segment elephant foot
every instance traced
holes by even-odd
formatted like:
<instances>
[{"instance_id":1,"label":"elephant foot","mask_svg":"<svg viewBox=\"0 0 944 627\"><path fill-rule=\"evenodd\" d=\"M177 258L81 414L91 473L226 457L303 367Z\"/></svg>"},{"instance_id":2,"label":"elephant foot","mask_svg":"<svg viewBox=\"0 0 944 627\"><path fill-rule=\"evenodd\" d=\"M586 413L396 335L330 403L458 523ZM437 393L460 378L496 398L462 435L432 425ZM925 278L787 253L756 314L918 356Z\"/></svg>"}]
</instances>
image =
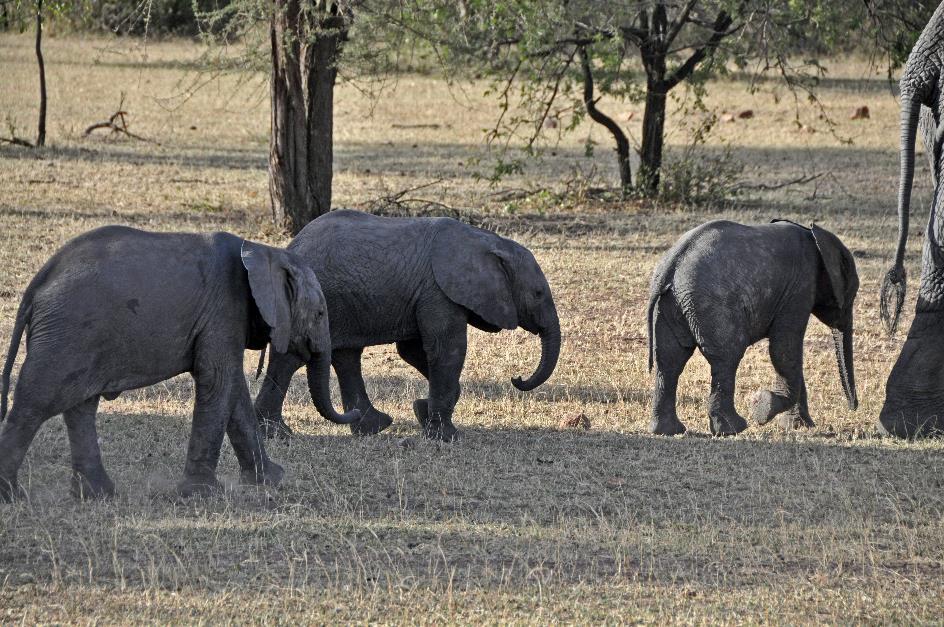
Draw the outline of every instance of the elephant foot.
<instances>
[{"instance_id":1,"label":"elephant foot","mask_svg":"<svg viewBox=\"0 0 944 627\"><path fill-rule=\"evenodd\" d=\"M89 472L73 471L70 492L73 497L80 500L91 500L112 498L115 494L115 487L113 482L103 468Z\"/></svg>"},{"instance_id":2,"label":"elephant foot","mask_svg":"<svg viewBox=\"0 0 944 627\"><path fill-rule=\"evenodd\" d=\"M428 399L417 399L413 402L412 407L415 416L420 426L425 428L426 425L429 420L428 409Z\"/></svg>"},{"instance_id":3,"label":"elephant foot","mask_svg":"<svg viewBox=\"0 0 944 627\"><path fill-rule=\"evenodd\" d=\"M260 419L258 423L260 434L267 439L277 438L287 440L293 435L293 431L287 425L281 417L281 416L270 418Z\"/></svg>"},{"instance_id":4,"label":"elephant foot","mask_svg":"<svg viewBox=\"0 0 944 627\"><path fill-rule=\"evenodd\" d=\"M711 431L714 436L721 437L734 436L746 429L748 425L745 419L734 412L732 415L714 414L710 416L710 425Z\"/></svg>"},{"instance_id":5,"label":"elephant foot","mask_svg":"<svg viewBox=\"0 0 944 627\"><path fill-rule=\"evenodd\" d=\"M461 432L449 421L442 421L435 423L427 422L423 428L424 434L428 439L435 440L439 440L445 442L455 442L461 439Z\"/></svg>"},{"instance_id":6,"label":"elephant foot","mask_svg":"<svg viewBox=\"0 0 944 627\"><path fill-rule=\"evenodd\" d=\"M362 411L362 416L359 421L350 425L351 432L356 435L374 435L388 428L393 423L393 418L387 414L379 411L373 407L371 407L365 411Z\"/></svg>"},{"instance_id":7,"label":"elephant foot","mask_svg":"<svg viewBox=\"0 0 944 627\"><path fill-rule=\"evenodd\" d=\"M181 496L187 498L194 496L208 497L215 493L222 491L222 486L215 476L210 475L208 476L185 476L183 480L177 484L177 493Z\"/></svg>"},{"instance_id":8,"label":"elephant foot","mask_svg":"<svg viewBox=\"0 0 944 627\"><path fill-rule=\"evenodd\" d=\"M656 435L669 436L679 435L685 433L686 429L685 425L679 421L675 415L670 417L653 418L650 424L650 432Z\"/></svg>"},{"instance_id":9,"label":"elephant foot","mask_svg":"<svg viewBox=\"0 0 944 627\"><path fill-rule=\"evenodd\" d=\"M768 423L775 417L783 411L780 396L775 394L768 390L758 390L754 395L751 401L751 417L754 422L759 425L764 425Z\"/></svg>"},{"instance_id":10,"label":"elephant foot","mask_svg":"<svg viewBox=\"0 0 944 627\"><path fill-rule=\"evenodd\" d=\"M283 467L271 460L266 462L262 468L248 468L241 471L240 478L241 485L257 485L278 486L281 482L285 473Z\"/></svg>"}]
</instances>

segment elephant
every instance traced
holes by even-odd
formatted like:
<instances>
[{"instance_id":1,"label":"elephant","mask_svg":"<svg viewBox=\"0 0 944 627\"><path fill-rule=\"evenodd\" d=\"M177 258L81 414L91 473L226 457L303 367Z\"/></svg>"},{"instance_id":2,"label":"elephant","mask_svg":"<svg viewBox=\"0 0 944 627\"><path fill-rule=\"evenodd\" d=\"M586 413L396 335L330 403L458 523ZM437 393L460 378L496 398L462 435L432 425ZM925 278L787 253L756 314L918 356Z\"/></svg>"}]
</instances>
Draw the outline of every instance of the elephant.
<instances>
[{"instance_id":1,"label":"elephant","mask_svg":"<svg viewBox=\"0 0 944 627\"><path fill-rule=\"evenodd\" d=\"M677 435L687 430L676 414L677 384L682 370L697 346L711 366L711 387L708 406L711 433L717 436L736 435L748 426L734 407L735 372L748 346L769 337L769 354L776 376L771 390L758 390L752 401L752 419L763 425L779 415L778 423L785 428L815 425L809 413L803 370L803 340L811 313L832 329L841 383L851 410L858 406L853 363L853 305L859 283L854 257L835 235L814 224L809 228L777 219L772 224L751 226L728 221L710 221L686 233L663 257L653 273L648 311L649 369L655 368L651 432L662 435Z\"/></svg>"},{"instance_id":2,"label":"elephant","mask_svg":"<svg viewBox=\"0 0 944 627\"><path fill-rule=\"evenodd\" d=\"M888 331L893 334L897 328L906 290L904 259L908 233L911 194L914 175L916 135L919 127L930 164L933 194L922 261L922 272L914 319L902 349L887 381L885 401L879 417L879 428L886 433L903 438L944 434L944 216L938 211L944 200L944 190L940 184L942 163L941 156L944 137L942 87L942 70L944 66L944 2L936 10L911 52L900 79L901 107L900 134L900 176L898 198L899 237L893 266L883 280L881 295L881 317Z\"/></svg>"},{"instance_id":3,"label":"elephant","mask_svg":"<svg viewBox=\"0 0 944 627\"><path fill-rule=\"evenodd\" d=\"M459 436L451 418L460 394L459 380L466 355L468 325L489 332L520 327L541 337L542 352L539 364L528 379L513 378L513 385L524 392L536 388L550 377L558 361L561 339L558 315L549 284L530 250L513 241L450 218L408 217L382 217L351 210L336 210L312 220L291 242L287 249L304 259L321 279L331 322L332 362L339 381L344 409L361 409L362 420L350 426L354 434L376 434L391 425L393 418L372 406L361 372L361 356L365 346L395 343L399 356L429 381L429 398L414 401L413 411L427 438L451 441ZM280 411L292 376L305 362L293 355L273 355L254 406L265 435L290 434Z\"/></svg>"},{"instance_id":4,"label":"elephant","mask_svg":"<svg viewBox=\"0 0 944 627\"><path fill-rule=\"evenodd\" d=\"M290 252L241 239L233 234L152 233L121 226L105 226L77 236L55 253L30 282L20 303L2 376L0 448L0 498L7 502L21 494L16 476L29 446L42 423L61 412L65 419L71 451L72 472L71 491L78 498L102 498L114 495L114 484L102 465L95 420L100 397L112 400L126 390L147 386L185 372L193 374L196 397L184 475L177 488L182 495L205 494L219 487L215 473L225 430L239 460L242 482L253 484L278 484L284 469L268 458L257 429L243 367L244 349L263 350L270 342L274 352L287 352L314 363L308 381L319 412L333 422L350 423L361 419L358 411L338 415L329 404L330 337L325 300L313 271ZM14 361L25 329L27 354L22 364L9 414L7 404Z\"/></svg>"}]
</instances>

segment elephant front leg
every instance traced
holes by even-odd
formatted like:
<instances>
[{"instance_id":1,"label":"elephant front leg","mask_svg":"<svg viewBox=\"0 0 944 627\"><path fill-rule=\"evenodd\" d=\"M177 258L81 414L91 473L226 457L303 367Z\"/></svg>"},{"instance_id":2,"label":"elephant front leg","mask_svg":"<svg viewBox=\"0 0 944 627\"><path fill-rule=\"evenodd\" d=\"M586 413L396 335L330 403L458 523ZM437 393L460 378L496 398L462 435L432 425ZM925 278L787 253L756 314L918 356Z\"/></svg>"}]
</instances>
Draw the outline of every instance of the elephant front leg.
<instances>
[{"instance_id":1,"label":"elephant front leg","mask_svg":"<svg viewBox=\"0 0 944 627\"><path fill-rule=\"evenodd\" d=\"M103 466L95 421L100 397L96 396L64 412L64 420L67 427L71 453L72 468L73 472L71 490L73 497L81 499L113 497L115 490L114 485Z\"/></svg>"},{"instance_id":2,"label":"elephant front leg","mask_svg":"<svg viewBox=\"0 0 944 627\"><path fill-rule=\"evenodd\" d=\"M236 397L234 408L227 425L227 433L241 469L241 483L249 485L279 485L284 475L284 469L268 457L259 431L256 427L251 399L244 380L238 380L233 383Z\"/></svg>"},{"instance_id":3,"label":"elephant front leg","mask_svg":"<svg viewBox=\"0 0 944 627\"><path fill-rule=\"evenodd\" d=\"M460 395L460 386L459 381L466 354L467 342L465 325L462 323L461 330L455 329L452 333L438 337L431 341L424 337L424 345L429 366L429 396L426 406L427 419L422 428L427 438L450 442L458 439L460 434L453 424L452 419L453 412Z\"/></svg>"},{"instance_id":4,"label":"elephant front leg","mask_svg":"<svg viewBox=\"0 0 944 627\"><path fill-rule=\"evenodd\" d=\"M257 395L254 405L254 409L259 428L266 438L277 437L289 437L292 433L291 429L285 423L282 414L282 409L287 391L294 373L302 367L303 362L292 354L282 354L271 350L269 354L269 362L262 385Z\"/></svg>"},{"instance_id":5,"label":"elephant front leg","mask_svg":"<svg viewBox=\"0 0 944 627\"><path fill-rule=\"evenodd\" d=\"M235 381L234 372L237 368L211 364L207 364L197 369L193 374L195 382L196 394L192 425L183 479L178 485L178 491L182 496L207 495L221 488L216 473L224 435L235 406L234 385ZM239 375L244 376L239 368Z\"/></svg>"},{"instance_id":6,"label":"elephant front leg","mask_svg":"<svg viewBox=\"0 0 944 627\"><path fill-rule=\"evenodd\" d=\"M804 328L790 333L783 332L771 334L769 349L770 357L776 374L772 389L756 391L752 403L752 418L760 425L766 424L779 415L778 424L787 429L803 426L808 427L816 426L808 411L806 387L803 375L803 343Z\"/></svg>"},{"instance_id":7,"label":"elephant front leg","mask_svg":"<svg viewBox=\"0 0 944 627\"><path fill-rule=\"evenodd\" d=\"M363 348L337 349L332 351L332 364L337 375L342 398L342 403L345 413L357 408L362 414L361 420L350 425L352 433L359 435L370 435L379 433L391 425L393 421L392 417L376 409L372 404L366 390L361 368L361 360Z\"/></svg>"}]
</instances>

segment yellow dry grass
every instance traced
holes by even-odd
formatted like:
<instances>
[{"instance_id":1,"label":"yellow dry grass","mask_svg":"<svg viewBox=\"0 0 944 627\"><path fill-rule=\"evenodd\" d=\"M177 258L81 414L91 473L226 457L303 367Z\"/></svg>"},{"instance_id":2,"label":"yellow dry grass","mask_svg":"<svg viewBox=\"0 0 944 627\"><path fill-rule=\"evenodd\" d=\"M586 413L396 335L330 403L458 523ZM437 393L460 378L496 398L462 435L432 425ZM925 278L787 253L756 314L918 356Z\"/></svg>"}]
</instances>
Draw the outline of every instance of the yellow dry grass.
<instances>
[{"instance_id":1,"label":"yellow dry grass","mask_svg":"<svg viewBox=\"0 0 944 627\"><path fill-rule=\"evenodd\" d=\"M894 242L897 175L897 104L885 80L855 61L836 62L820 94L851 146L839 145L813 108L800 103L801 122L817 131L797 130L789 94L749 93L743 81L713 84L709 103L719 111L754 110L754 119L719 125L708 150L732 146L750 183L774 184L803 174L828 173L810 184L756 193L734 208L692 209L641 204L557 203L546 195L510 202L473 177L485 127L493 122L496 109L477 83L452 89L436 78L404 75L374 103L348 85L337 96L336 204L363 207L373 199L439 179L439 183L411 195L473 210L535 251L557 296L566 343L552 381L531 394L516 393L507 380L537 363L538 343L521 331L494 336L473 331L456 420L467 436L456 446L423 441L409 407L424 386L389 346L369 349L363 365L374 401L397 421L379 437L356 438L316 417L300 377L290 390L285 413L298 434L290 443L273 442L269 451L289 472L282 488L270 491L232 486L237 465L225 449L220 476L230 484L225 494L205 500L177 500L172 489L182 466L193 393L183 377L103 403L98 417L103 453L120 495L108 503L75 503L67 496L68 446L62 421L54 418L40 431L20 477L33 493L30 502L0 507L0 616L6 622L273 622L488 623L611 622L746 623L769 622L937 622L944 611L944 450L939 442L903 443L878 439L875 426L886 378L903 340L884 336L877 321L877 287ZM50 146L40 151L0 145L0 337L8 339L19 295L46 257L70 237L100 224L119 223L159 230L225 230L280 245L288 240L268 225L266 166L268 115L265 83L249 75L226 77L182 98L197 76L186 69L200 51L192 44L52 37L46 45L50 91ZM806 370L815 430L786 433L754 426L736 439L707 438L707 366L696 356L682 378L680 412L690 434L668 440L647 435L650 381L646 366L645 307L649 275L659 256L682 232L706 220L722 216L755 223L777 217L819 222L839 234L855 253L862 281L856 312L859 412L846 410L826 330L814 320L807 335ZM601 130L586 126L564 139L544 161L499 187L560 187L576 168L616 180L609 145ZM0 38L0 110L23 136L32 133L37 89L29 38ZM81 138L83 128L113 113L123 91L133 131L161 143ZM772 375L763 344L752 348L738 371L738 407ZM919 161L916 215L929 203L927 163ZM916 284L922 218L915 218L908 264ZM558 430L563 417L586 413L591 430ZM669 142L684 145L681 116L673 114ZM625 121L633 107L604 101L599 105ZM860 104L871 107L871 120L852 122L848 117ZM582 154L588 136L599 143L594 157Z\"/></svg>"}]
</instances>

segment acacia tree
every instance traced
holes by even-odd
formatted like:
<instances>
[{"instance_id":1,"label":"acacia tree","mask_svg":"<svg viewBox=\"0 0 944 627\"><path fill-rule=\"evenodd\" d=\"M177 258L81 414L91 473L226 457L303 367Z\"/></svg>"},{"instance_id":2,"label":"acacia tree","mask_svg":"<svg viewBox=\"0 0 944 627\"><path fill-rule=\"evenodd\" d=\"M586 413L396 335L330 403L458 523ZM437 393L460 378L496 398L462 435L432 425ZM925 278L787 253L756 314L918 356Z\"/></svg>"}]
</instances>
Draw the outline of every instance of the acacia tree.
<instances>
[{"instance_id":1,"label":"acacia tree","mask_svg":"<svg viewBox=\"0 0 944 627\"><path fill-rule=\"evenodd\" d=\"M707 77L735 68L755 74L775 73L793 90L815 98L815 85L824 68L806 52L830 53L847 45L850 30L858 41L876 42L893 59L894 47L921 30L903 28L895 41L880 38L892 17L901 25L918 22L937 5L929 0L862 0L858 2L834 2L830 0L792 0L785 2L755 0L401 0L381 13L381 19L427 40L444 60L477 66L496 80L502 110L491 138L522 136L528 150L533 150L550 117L571 116L562 129L574 129L584 116L603 126L613 138L623 192L635 189L649 196L658 193L663 160L667 100L680 85L694 86L697 98ZM597 106L601 95L644 103L638 177L634 186L630 164L630 141L620 124ZM512 113L515 90L522 105Z\"/></svg>"}]
</instances>

